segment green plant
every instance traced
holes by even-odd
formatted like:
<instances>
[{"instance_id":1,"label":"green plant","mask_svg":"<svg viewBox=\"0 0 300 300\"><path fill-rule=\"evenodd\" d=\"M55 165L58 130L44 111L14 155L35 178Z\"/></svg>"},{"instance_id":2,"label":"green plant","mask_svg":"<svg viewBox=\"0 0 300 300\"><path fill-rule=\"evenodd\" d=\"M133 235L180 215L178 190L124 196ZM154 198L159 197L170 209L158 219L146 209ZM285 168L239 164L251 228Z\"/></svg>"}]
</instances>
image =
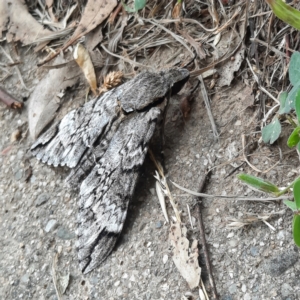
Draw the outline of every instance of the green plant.
<instances>
[{"instance_id":1,"label":"green plant","mask_svg":"<svg viewBox=\"0 0 300 300\"><path fill-rule=\"evenodd\" d=\"M290 148L295 147L300 151L300 75L300 52L294 52L291 58L289 68L289 78L293 87L289 93L283 92L279 95L280 107L278 114L273 119L270 124L269 124L262 129L262 138L265 143L274 143L278 138L281 132L281 125L278 116L284 114L294 128L288 139L287 144ZM242 181L258 190L272 194L277 197L283 195L292 189L295 201L285 200L282 202L288 207L293 210L294 214L292 226L293 230L293 236L295 244L300 248L300 176L286 188L282 190L274 184L260 178L246 174L239 174L238 178ZM294 108L297 118L296 122L288 115Z\"/></svg>"},{"instance_id":2,"label":"green plant","mask_svg":"<svg viewBox=\"0 0 300 300\"><path fill-rule=\"evenodd\" d=\"M254 176L242 173L237 176L240 180L258 190L265 192L270 193L277 197L282 195L293 189L294 201L286 200L282 202L294 212L293 220L292 224L293 236L294 241L297 246L300 247L300 178L298 178L291 184L286 188L282 190L274 184L261 178Z\"/></svg>"},{"instance_id":3,"label":"green plant","mask_svg":"<svg viewBox=\"0 0 300 300\"><path fill-rule=\"evenodd\" d=\"M278 115L286 114L286 117L290 122L294 128L294 130L290 136L288 140L288 146L291 147L297 146L300 150L300 144L299 146L300 138L300 80L300 52L294 52L291 58L289 68L289 77L291 84L294 86L288 94L286 91L280 93L279 98L280 104L280 108L277 114L270 123L262 129L262 138L265 143L269 143L273 144L279 137L281 132L281 125L278 118ZM295 109L298 121L297 124L288 116L292 109Z\"/></svg>"},{"instance_id":4,"label":"green plant","mask_svg":"<svg viewBox=\"0 0 300 300\"><path fill-rule=\"evenodd\" d=\"M266 1L269 5L276 16L283 21L297 29L300 29L300 12L296 9L285 3L284 1L280 0L266 0Z\"/></svg>"},{"instance_id":5,"label":"green plant","mask_svg":"<svg viewBox=\"0 0 300 300\"><path fill-rule=\"evenodd\" d=\"M123 0L122 3L122 4L124 8L127 12L132 13L137 12L139 10L143 9L146 5L146 0L134 0L134 8L132 8L125 4Z\"/></svg>"}]
</instances>

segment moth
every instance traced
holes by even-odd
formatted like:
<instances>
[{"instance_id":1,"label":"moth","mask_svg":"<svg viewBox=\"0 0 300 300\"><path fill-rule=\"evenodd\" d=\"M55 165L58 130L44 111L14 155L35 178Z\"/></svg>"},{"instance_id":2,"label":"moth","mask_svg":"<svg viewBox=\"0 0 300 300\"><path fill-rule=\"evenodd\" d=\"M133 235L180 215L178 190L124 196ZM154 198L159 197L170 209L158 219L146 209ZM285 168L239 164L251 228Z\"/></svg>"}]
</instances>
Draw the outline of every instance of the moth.
<instances>
[{"instance_id":1,"label":"moth","mask_svg":"<svg viewBox=\"0 0 300 300\"><path fill-rule=\"evenodd\" d=\"M80 268L85 275L101 264L111 253L123 227L127 213L129 202L133 195L139 172L148 150L148 145L154 132L157 121L164 111L169 95L178 93L189 78L189 71L183 68L172 68L158 72L142 72L134 78L96 98L76 109L71 111L59 122L54 125L37 139L31 148L32 154L39 160L49 165L58 166L66 166L72 170L65 180L71 188L79 189L77 228L76 232L78 239L76 243Z\"/></svg>"}]
</instances>

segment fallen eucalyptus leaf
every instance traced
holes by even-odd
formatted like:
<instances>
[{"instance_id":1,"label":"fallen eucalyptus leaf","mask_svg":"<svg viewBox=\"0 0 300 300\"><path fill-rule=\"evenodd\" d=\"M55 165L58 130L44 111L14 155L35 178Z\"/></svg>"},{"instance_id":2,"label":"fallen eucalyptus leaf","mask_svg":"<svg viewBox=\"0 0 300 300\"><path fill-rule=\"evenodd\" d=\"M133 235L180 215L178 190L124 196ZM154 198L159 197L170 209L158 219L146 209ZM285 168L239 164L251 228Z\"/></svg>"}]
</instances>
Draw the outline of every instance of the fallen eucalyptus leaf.
<instances>
[{"instance_id":1,"label":"fallen eucalyptus leaf","mask_svg":"<svg viewBox=\"0 0 300 300\"><path fill-rule=\"evenodd\" d=\"M15 42L20 41L25 45L33 43L36 39L50 35L52 33L50 30L46 29L29 13L27 8L23 1L19 0L12 0L8 1L0 1L0 39L2 36L2 32L7 31L6 36L8 42L14 41Z\"/></svg>"},{"instance_id":2,"label":"fallen eucalyptus leaf","mask_svg":"<svg viewBox=\"0 0 300 300\"><path fill-rule=\"evenodd\" d=\"M75 60L81 69L85 76L90 86L92 91L95 96L98 94L97 91L97 84L96 77L93 64L89 54L82 44L78 43L75 48L74 51L73 56Z\"/></svg>"},{"instance_id":3,"label":"fallen eucalyptus leaf","mask_svg":"<svg viewBox=\"0 0 300 300\"><path fill-rule=\"evenodd\" d=\"M28 116L29 130L31 138L35 140L43 130L54 118L55 114L61 103L60 94L61 96L61 91L75 84L79 78L80 71L75 63L75 67L68 63L65 67L57 69L53 69L48 72L40 81L31 95L28 102ZM67 62L63 59L59 55L54 62L54 64L61 64Z\"/></svg>"},{"instance_id":4,"label":"fallen eucalyptus leaf","mask_svg":"<svg viewBox=\"0 0 300 300\"><path fill-rule=\"evenodd\" d=\"M112 0L108 1L104 0L89 0L86 5L82 16L80 22L77 27L71 38L66 43L62 48L65 49L72 44L77 40L88 33L95 28L105 20L113 10L117 4L117 0Z\"/></svg>"}]
</instances>

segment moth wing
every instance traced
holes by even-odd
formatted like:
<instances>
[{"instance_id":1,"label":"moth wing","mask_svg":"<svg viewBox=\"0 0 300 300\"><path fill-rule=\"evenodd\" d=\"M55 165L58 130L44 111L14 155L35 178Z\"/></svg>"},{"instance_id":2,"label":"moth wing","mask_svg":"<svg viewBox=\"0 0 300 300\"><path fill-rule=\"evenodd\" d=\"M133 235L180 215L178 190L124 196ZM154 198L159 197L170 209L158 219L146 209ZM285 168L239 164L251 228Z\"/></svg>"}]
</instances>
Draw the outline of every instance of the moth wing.
<instances>
[{"instance_id":1,"label":"moth wing","mask_svg":"<svg viewBox=\"0 0 300 300\"><path fill-rule=\"evenodd\" d=\"M113 95L115 90L111 91L106 93L102 96L88 102L83 106L71 111L58 123L52 127L37 139L37 141L32 145L31 150L34 156L35 156L44 163L55 166L67 166L71 168L75 167L87 149L88 148L93 147L95 142L100 140L109 130L118 116L117 101L117 97Z\"/></svg>"},{"instance_id":2,"label":"moth wing","mask_svg":"<svg viewBox=\"0 0 300 300\"><path fill-rule=\"evenodd\" d=\"M103 262L111 252L123 227L127 213L129 201L133 195L138 175L139 170L144 161L148 148L148 144L153 134L158 116L161 111L157 108L151 108L148 112L136 113L131 116L122 122L109 144L107 150L90 173L82 183L80 188L80 192L77 235L78 239L77 245L80 268L85 275Z\"/></svg>"}]
</instances>

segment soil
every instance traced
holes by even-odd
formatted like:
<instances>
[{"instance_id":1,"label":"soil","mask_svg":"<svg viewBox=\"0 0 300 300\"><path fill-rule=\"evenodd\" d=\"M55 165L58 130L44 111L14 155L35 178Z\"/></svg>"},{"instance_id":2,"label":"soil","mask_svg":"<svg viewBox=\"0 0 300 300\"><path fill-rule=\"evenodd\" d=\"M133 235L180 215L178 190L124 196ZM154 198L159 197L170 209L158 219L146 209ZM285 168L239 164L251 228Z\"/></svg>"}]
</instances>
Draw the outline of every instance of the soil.
<instances>
[{"instance_id":1,"label":"soil","mask_svg":"<svg viewBox=\"0 0 300 300\"><path fill-rule=\"evenodd\" d=\"M155 191L154 166L148 156L143 167L122 235L112 254L101 266L85 276L81 274L77 261L75 228L77 208L77 192L66 189L64 180L69 171L62 169L57 169L44 165L31 156L29 149L33 142L28 135L28 106L26 101L23 110L17 111L11 110L1 104L0 115L0 221L2 236L0 240L0 299L57 299L53 278L53 268L59 278L69 273L70 279L63 299L200 299L197 290L191 291L172 261L172 250L168 241L169 225L165 222ZM173 97L166 121L164 157L168 178L177 183L192 190L196 190L205 171L212 168L205 190L207 194L266 197L262 193L256 192L241 184L236 177L237 173L244 172L260 176L286 187L299 173L299 162L296 152L290 152L285 145L286 135L274 147L260 143L257 131L258 112L252 105L254 101L250 88L237 77L229 88L219 89L217 93L211 95L211 109L220 134L218 139L214 138L200 89L195 92L195 99L189 117L184 120L180 111L180 96ZM291 232L292 214L280 201L262 202L215 199L202 199L201 206L209 252L218 293L223 300L299 299L299 251L294 245ZM191 208L192 220L197 224L196 199L173 187L172 192L182 212L183 219L189 229L189 236L199 238L197 225L192 230L188 220L187 205ZM24 48L21 52L21 59L27 63L19 66L26 85L33 90L43 74L33 70L37 59ZM230 218L241 219L250 215L271 215L267 222L271 225L273 230L262 221L237 229L228 228ZM26 100L30 94L20 83L16 73L3 83L5 89L19 99ZM86 84L82 79L71 102L67 96L62 111L67 111L84 103ZM280 160L280 150L283 154L281 162L266 174L257 173L243 161L242 135L246 135L246 143L251 153L250 162L261 170L267 170ZM21 131L21 139L11 143L11 137L17 129ZM205 266L202 277L209 293L210 289ZM157 147L158 138L152 141L152 148ZM172 207L167 203L168 211L172 217ZM202 263L203 253L200 244L200 259ZM57 252L59 260L55 263Z\"/></svg>"}]
</instances>

